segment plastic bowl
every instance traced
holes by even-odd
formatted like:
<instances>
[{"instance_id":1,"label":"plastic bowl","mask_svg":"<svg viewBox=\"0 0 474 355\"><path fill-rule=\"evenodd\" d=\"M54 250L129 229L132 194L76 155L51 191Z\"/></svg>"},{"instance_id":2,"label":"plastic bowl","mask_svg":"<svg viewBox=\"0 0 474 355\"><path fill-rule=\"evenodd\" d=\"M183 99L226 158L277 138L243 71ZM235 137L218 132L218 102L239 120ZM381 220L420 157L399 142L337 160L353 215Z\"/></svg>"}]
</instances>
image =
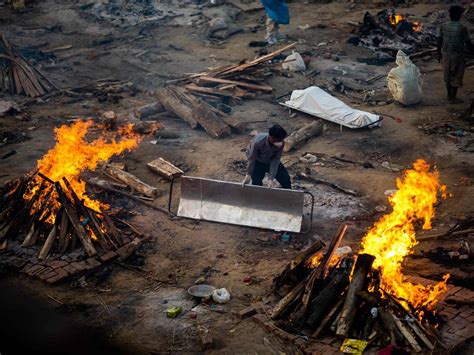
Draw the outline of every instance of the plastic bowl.
<instances>
[{"instance_id":1,"label":"plastic bowl","mask_svg":"<svg viewBox=\"0 0 474 355\"><path fill-rule=\"evenodd\" d=\"M206 285L202 284L200 285L195 285L189 288L188 291L189 294L195 297L202 297L200 298L206 297L210 297L216 289L214 286Z\"/></svg>"}]
</instances>

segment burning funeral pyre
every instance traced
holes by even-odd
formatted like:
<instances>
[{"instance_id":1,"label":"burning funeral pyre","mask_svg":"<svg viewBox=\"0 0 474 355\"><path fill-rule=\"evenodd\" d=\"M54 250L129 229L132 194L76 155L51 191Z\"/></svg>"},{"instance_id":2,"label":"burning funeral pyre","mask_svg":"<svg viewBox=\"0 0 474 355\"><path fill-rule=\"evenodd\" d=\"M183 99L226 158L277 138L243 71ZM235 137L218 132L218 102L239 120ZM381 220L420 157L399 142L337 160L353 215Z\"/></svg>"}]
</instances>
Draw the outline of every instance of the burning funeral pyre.
<instances>
[{"instance_id":1,"label":"burning funeral pyre","mask_svg":"<svg viewBox=\"0 0 474 355\"><path fill-rule=\"evenodd\" d=\"M297 256L274 281L273 291L282 295L282 290L290 290L274 308L271 317L279 327L287 332L317 339L323 334L331 333L342 338L358 339L365 347L368 343L381 347L388 344L409 345L416 351L432 350L440 340L434 327L437 321L433 311L442 294L446 291L448 275L440 282L431 286L416 285L408 282L402 271L402 263L405 257L410 254L417 243L415 227L421 221L422 229L430 229L438 194L445 198L445 187L439 183L437 170L431 171L429 165L421 159L413 164L413 169L405 171L403 178L397 180L398 189L389 199L393 208L392 212L382 217L362 239L362 246L358 255L338 255L336 251L348 227L342 225L328 247L324 249L324 243L318 241Z\"/></svg>"},{"instance_id":2,"label":"burning funeral pyre","mask_svg":"<svg viewBox=\"0 0 474 355\"><path fill-rule=\"evenodd\" d=\"M141 138L132 131L131 125L118 129L112 138L108 140L102 136L90 142L86 141L86 136L94 122L90 120L77 122L69 126L62 126L55 129L56 145L37 163L37 169L15 181L8 182L0 203L0 241L1 249L27 248L34 251L31 260L57 259L66 253L75 252L79 246L83 246L84 257L98 257L117 250L126 245L135 237L141 237L134 228L129 229L131 225L107 213L108 205L87 195L85 183L79 176L84 170L95 170L98 163L125 151L135 149ZM121 223L119 228L116 222Z\"/></svg>"},{"instance_id":3,"label":"burning funeral pyre","mask_svg":"<svg viewBox=\"0 0 474 355\"><path fill-rule=\"evenodd\" d=\"M412 54L419 51L434 48L436 48L437 34L437 28L427 24L423 24L420 20L413 16L396 14L394 9L385 9L372 16L368 11L364 16L363 23L355 32L356 37L349 38L349 42L355 45L360 45L369 48L378 52L382 52L390 57L394 58L399 49L408 54Z\"/></svg>"}]
</instances>

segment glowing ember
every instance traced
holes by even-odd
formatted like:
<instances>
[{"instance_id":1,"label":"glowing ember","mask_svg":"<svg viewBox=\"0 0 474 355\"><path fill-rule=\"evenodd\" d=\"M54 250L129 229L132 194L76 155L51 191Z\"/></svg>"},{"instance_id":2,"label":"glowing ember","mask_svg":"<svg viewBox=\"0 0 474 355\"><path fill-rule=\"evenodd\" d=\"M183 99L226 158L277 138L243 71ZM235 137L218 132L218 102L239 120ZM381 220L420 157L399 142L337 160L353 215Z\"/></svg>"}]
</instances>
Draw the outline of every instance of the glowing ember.
<instances>
[{"instance_id":1,"label":"glowing ember","mask_svg":"<svg viewBox=\"0 0 474 355\"><path fill-rule=\"evenodd\" d=\"M86 121L79 121L70 126L64 125L55 129L56 143L55 147L49 150L47 154L38 162L37 167L40 173L54 181L58 181L63 184L62 177L66 178L80 199L83 199L86 206L99 212L100 207L107 208L108 206L87 196L85 192L85 182L79 178L80 173L86 170L95 170L99 161L105 161L114 155L120 154L126 150L131 150L137 147L140 140L139 136L133 133L131 125L120 129L116 135L107 142L106 138L100 137L90 142L85 139L89 129L93 125L93 121L90 120ZM24 197L28 200L35 194L41 183L41 178L36 177L30 190ZM50 202L56 210L59 205L57 201L57 196L54 191L53 198L50 198ZM35 207L46 197L46 193L42 193ZM121 140L117 141L117 136L121 136ZM54 220L55 213L50 214Z\"/></svg>"},{"instance_id":2,"label":"glowing ember","mask_svg":"<svg viewBox=\"0 0 474 355\"><path fill-rule=\"evenodd\" d=\"M418 21L411 21L407 18L405 18L401 15L390 15L388 18L390 22L391 25L395 26L399 23L404 20L410 24L415 32L421 32L423 28L422 27L422 23Z\"/></svg>"},{"instance_id":3,"label":"glowing ember","mask_svg":"<svg viewBox=\"0 0 474 355\"><path fill-rule=\"evenodd\" d=\"M413 165L413 169L405 171L402 179L397 179L397 191L389 197L389 201L393 208L392 212L382 217L363 238L361 253L367 253L375 256L374 268L381 268L382 282L382 288L387 292L397 297L407 301L418 310L425 308L430 309L436 304L440 295L447 290L446 282L449 276L445 276L443 281L431 286L414 285L406 280L401 270L403 259L412 252L413 248L417 243L414 223L418 220L423 220L423 229L431 229L431 220L434 215L434 206L437 201L437 193L441 192L444 199L446 195L446 186L440 184L437 170L430 171L430 165L422 160L417 160Z\"/></svg>"}]
</instances>

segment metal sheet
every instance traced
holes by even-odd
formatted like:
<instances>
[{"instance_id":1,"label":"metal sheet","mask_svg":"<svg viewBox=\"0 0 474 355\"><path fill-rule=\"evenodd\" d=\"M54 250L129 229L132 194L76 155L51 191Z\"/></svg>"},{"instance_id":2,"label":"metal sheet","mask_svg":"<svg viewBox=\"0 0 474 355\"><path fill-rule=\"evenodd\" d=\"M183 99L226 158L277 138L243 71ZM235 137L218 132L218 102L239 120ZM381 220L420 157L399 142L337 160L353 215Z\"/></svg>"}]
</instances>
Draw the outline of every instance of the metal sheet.
<instances>
[{"instance_id":1,"label":"metal sheet","mask_svg":"<svg viewBox=\"0 0 474 355\"><path fill-rule=\"evenodd\" d=\"M181 181L181 194L178 211L178 216L196 219L277 230L281 231L300 232L303 219L304 195L302 191L279 189L271 189L263 187L248 185L243 187L238 183L228 182L194 177L182 176Z\"/></svg>"}]
</instances>

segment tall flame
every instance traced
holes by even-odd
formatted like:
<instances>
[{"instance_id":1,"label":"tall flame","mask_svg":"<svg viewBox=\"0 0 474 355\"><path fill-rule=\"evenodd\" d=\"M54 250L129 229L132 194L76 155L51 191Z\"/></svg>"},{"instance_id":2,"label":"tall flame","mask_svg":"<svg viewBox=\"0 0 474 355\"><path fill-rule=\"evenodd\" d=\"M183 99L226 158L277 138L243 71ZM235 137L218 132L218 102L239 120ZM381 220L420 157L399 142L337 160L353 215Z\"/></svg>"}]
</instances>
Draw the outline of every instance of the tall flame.
<instances>
[{"instance_id":1,"label":"tall flame","mask_svg":"<svg viewBox=\"0 0 474 355\"><path fill-rule=\"evenodd\" d=\"M85 182L79 178L79 174L87 169L90 170L95 170L99 161L105 161L114 155L119 154L127 150L131 150L137 147L140 140L139 136L134 133L131 125L121 128L116 135L107 142L106 138L102 136L90 142L86 141L86 135L93 123L92 119L87 121L78 121L70 126L64 125L55 129L56 144L54 148L50 149L44 157L38 161L37 167L39 172L52 180L62 182L63 177L67 179L78 196L81 200L83 199L86 206L98 211L100 207L107 207L102 202L92 199L87 196L85 190ZM24 198L30 199L36 192L40 185L40 179L38 176L35 180L32 188ZM117 141L117 136L121 136L121 140ZM45 197L41 196L40 201Z\"/></svg>"},{"instance_id":2,"label":"tall flame","mask_svg":"<svg viewBox=\"0 0 474 355\"><path fill-rule=\"evenodd\" d=\"M436 304L440 295L447 290L446 282L449 275L445 275L444 280L434 285L426 286L413 284L407 281L402 272L402 263L405 257L410 254L417 243L414 224L418 219L423 221L423 229L431 229L431 220L434 215L434 206L437 201L437 193L441 192L444 199L446 195L446 186L440 184L437 170L430 171L430 165L423 160L419 159L413 165L413 169L405 171L402 179L397 179L397 191L388 199L393 208L392 212L382 217L369 231L363 238L361 253L367 253L375 256L374 267L381 269L382 280L382 286L385 291L399 298L406 300L418 310L425 308L430 309Z\"/></svg>"}]
</instances>

